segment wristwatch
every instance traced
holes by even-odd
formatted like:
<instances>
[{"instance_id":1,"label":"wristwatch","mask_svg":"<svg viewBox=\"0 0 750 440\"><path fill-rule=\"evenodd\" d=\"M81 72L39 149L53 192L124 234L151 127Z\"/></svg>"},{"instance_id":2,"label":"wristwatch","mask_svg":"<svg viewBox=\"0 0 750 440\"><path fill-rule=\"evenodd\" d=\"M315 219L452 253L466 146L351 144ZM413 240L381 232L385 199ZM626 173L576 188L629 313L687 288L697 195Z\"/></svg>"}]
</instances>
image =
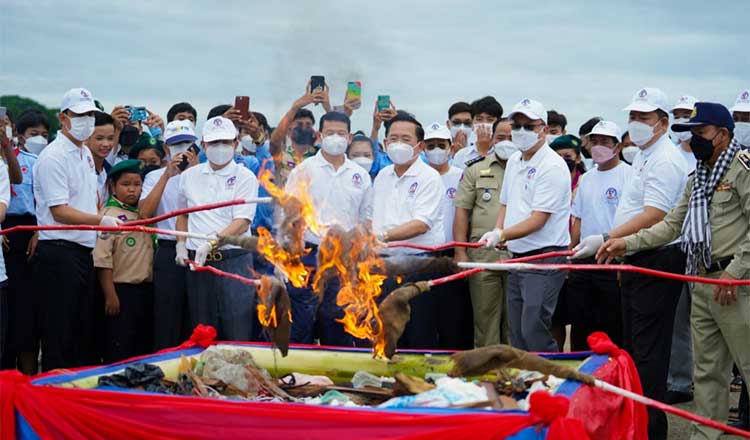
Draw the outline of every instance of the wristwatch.
<instances>
[{"instance_id":1,"label":"wristwatch","mask_svg":"<svg viewBox=\"0 0 750 440\"><path fill-rule=\"evenodd\" d=\"M608 233L604 233L603 235L602 233L603 241L603 242L607 242L610 238L610 235Z\"/></svg>"}]
</instances>

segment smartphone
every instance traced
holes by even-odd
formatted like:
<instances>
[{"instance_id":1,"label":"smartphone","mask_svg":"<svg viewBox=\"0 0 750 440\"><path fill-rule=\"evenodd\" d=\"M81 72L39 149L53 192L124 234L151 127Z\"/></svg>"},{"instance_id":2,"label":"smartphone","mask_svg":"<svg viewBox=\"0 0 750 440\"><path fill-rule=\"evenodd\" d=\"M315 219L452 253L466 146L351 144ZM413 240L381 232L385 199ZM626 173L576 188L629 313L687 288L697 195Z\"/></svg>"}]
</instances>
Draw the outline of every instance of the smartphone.
<instances>
[{"instance_id":1,"label":"smartphone","mask_svg":"<svg viewBox=\"0 0 750 440\"><path fill-rule=\"evenodd\" d=\"M148 113L145 107L139 106L125 106L126 110L130 113L129 121L143 121L148 119Z\"/></svg>"},{"instance_id":2,"label":"smartphone","mask_svg":"<svg viewBox=\"0 0 750 440\"><path fill-rule=\"evenodd\" d=\"M358 109L361 105L362 83L361 81L350 81L347 85L347 89L345 97L345 101L353 100L357 99L357 102L353 108Z\"/></svg>"},{"instance_id":3,"label":"smartphone","mask_svg":"<svg viewBox=\"0 0 750 440\"><path fill-rule=\"evenodd\" d=\"M389 95L379 95L377 98L377 108L378 112L380 112L391 108L391 104L390 97Z\"/></svg>"},{"instance_id":4,"label":"smartphone","mask_svg":"<svg viewBox=\"0 0 750 440\"><path fill-rule=\"evenodd\" d=\"M325 77L321 75L312 75L310 81L310 89L311 93L316 91L317 90L323 91L325 87Z\"/></svg>"},{"instance_id":5,"label":"smartphone","mask_svg":"<svg viewBox=\"0 0 750 440\"><path fill-rule=\"evenodd\" d=\"M249 118L250 104L250 100L249 96L236 96L234 105L235 109L240 110L240 116L242 120L246 120Z\"/></svg>"},{"instance_id":6,"label":"smartphone","mask_svg":"<svg viewBox=\"0 0 750 440\"><path fill-rule=\"evenodd\" d=\"M7 112L7 108L3 106L0 106L0 118L2 118L6 116Z\"/></svg>"},{"instance_id":7,"label":"smartphone","mask_svg":"<svg viewBox=\"0 0 750 440\"><path fill-rule=\"evenodd\" d=\"M187 156L183 155L180 163L177 167L181 170L179 171L183 171L187 168L188 164L188 160ZM188 149L188 151L190 151L197 155L201 152L200 151L196 144L192 144Z\"/></svg>"}]
</instances>

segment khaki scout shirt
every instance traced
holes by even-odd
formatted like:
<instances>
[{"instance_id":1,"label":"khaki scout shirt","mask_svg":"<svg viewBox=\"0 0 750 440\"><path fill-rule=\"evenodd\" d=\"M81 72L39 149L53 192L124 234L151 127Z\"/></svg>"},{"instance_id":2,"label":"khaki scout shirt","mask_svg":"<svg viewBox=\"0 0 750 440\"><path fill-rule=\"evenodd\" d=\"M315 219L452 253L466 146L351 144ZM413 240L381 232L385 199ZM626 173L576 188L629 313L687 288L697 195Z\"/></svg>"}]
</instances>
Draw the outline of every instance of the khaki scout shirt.
<instances>
[{"instance_id":1,"label":"khaki scout shirt","mask_svg":"<svg viewBox=\"0 0 750 440\"><path fill-rule=\"evenodd\" d=\"M97 239L93 254L95 268L105 268L113 270L113 282L118 283L138 284L152 281L152 268L154 249L151 235L143 232L130 232L126 233L100 235ZM106 206L99 212L103 215L115 217L123 221L131 221L140 219L139 214L116 206Z\"/></svg>"},{"instance_id":2,"label":"khaki scout shirt","mask_svg":"<svg viewBox=\"0 0 750 440\"><path fill-rule=\"evenodd\" d=\"M506 167L506 161L502 161L494 154L490 154L484 158L470 165L464 170L462 178L459 182L457 194L454 203L457 208L461 208L471 211L470 228L470 241L474 242L480 239L483 234L494 229L499 215L500 203L500 191Z\"/></svg>"},{"instance_id":3,"label":"khaki scout shirt","mask_svg":"<svg viewBox=\"0 0 750 440\"><path fill-rule=\"evenodd\" d=\"M274 157L275 171L276 169L275 179L275 183L279 188L284 188L288 177L291 172L301 161L298 162L295 157L291 147L287 147L286 150L282 150L278 155ZM316 147L312 146L303 155L302 161L308 158L315 156L318 150Z\"/></svg>"},{"instance_id":4,"label":"khaki scout shirt","mask_svg":"<svg viewBox=\"0 0 750 440\"><path fill-rule=\"evenodd\" d=\"M750 269L750 152L740 151L732 161L724 177L717 185L709 208L712 237L712 248L711 257L714 262L733 256L734 258L725 271L734 278L746 278ZM674 240L680 236L683 224L688 208L690 196L695 176L689 179L680 201L666 216L662 221L647 229L642 230L625 238L627 252L657 248Z\"/></svg>"}]
</instances>

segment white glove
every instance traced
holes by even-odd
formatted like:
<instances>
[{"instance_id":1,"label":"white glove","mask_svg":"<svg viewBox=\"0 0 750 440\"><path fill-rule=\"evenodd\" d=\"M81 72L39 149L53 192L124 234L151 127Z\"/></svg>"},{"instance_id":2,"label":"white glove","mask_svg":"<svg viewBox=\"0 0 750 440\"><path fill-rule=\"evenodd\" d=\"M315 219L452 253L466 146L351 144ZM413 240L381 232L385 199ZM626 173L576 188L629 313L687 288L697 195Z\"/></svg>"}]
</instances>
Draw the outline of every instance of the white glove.
<instances>
[{"instance_id":1,"label":"white glove","mask_svg":"<svg viewBox=\"0 0 750 440\"><path fill-rule=\"evenodd\" d=\"M199 247L196 251L195 256L195 261L198 266L203 266L206 260L209 253L212 249L212 243L206 242Z\"/></svg>"},{"instance_id":2,"label":"white glove","mask_svg":"<svg viewBox=\"0 0 750 440\"><path fill-rule=\"evenodd\" d=\"M573 248L575 254L568 258L572 259L577 259L590 257L596 254L598 250L604 242L604 235L600 234L595 235L591 235L584 238L578 245Z\"/></svg>"},{"instance_id":3,"label":"white glove","mask_svg":"<svg viewBox=\"0 0 750 440\"><path fill-rule=\"evenodd\" d=\"M183 267L187 265L186 262L189 259L185 241L177 241L176 246L176 255L175 260L176 264Z\"/></svg>"},{"instance_id":4,"label":"white glove","mask_svg":"<svg viewBox=\"0 0 750 440\"><path fill-rule=\"evenodd\" d=\"M123 225L124 222L115 217L107 216L102 216L102 217L99 224L101 226L109 226L114 227L118 226Z\"/></svg>"},{"instance_id":5,"label":"white glove","mask_svg":"<svg viewBox=\"0 0 750 440\"><path fill-rule=\"evenodd\" d=\"M485 247L491 249L496 247L499 243L503 241L502 238L502 230L498 228L493 229L493 230L486 233L480 238L479 242L485 242Z\"/></svg>"}]
</instances>

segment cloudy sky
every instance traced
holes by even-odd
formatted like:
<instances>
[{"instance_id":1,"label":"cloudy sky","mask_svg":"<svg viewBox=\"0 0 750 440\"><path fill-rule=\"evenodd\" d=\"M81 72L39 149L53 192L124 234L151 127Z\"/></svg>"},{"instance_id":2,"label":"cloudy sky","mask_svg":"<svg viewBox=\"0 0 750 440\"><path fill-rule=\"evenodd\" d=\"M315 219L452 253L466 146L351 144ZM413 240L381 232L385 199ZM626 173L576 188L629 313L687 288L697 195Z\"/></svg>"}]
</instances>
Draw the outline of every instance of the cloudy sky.
<instances>
[{"instance_id":1,"label":"cloudy sky","mask_svg":"<svg viewBox=\"0 0 750 440\"><path fill-rule=\"evenodd\" d=\"M20 94L56 108L67 88L84 86L109 109L116 104L145 105L164 116L171 103L188 100L198 109L201 121L213 105L232 102L235 95L251 95L252 108L268 115L272 126L302 92L310 75L325 74L335 104L343 100L347 80L363 80L363 107L354 115L354 129L369 130L373 105L378 94L389 94L397 107L411 111L425 124L446 119L450 103L494 94L507 111L523 97L534 98L567 115L573 132L587 118L596 114L623 124L626 118L622 110L635 90L644 86L661 87L673 102L683 93L731 105L740 90L750 86L748 0L631 1L520 1L478 0L463 2L392 0L348 1L133 0L121 1L81 0L3 0L0 42L0 94Z\"/></svg>"}]
</instances>

